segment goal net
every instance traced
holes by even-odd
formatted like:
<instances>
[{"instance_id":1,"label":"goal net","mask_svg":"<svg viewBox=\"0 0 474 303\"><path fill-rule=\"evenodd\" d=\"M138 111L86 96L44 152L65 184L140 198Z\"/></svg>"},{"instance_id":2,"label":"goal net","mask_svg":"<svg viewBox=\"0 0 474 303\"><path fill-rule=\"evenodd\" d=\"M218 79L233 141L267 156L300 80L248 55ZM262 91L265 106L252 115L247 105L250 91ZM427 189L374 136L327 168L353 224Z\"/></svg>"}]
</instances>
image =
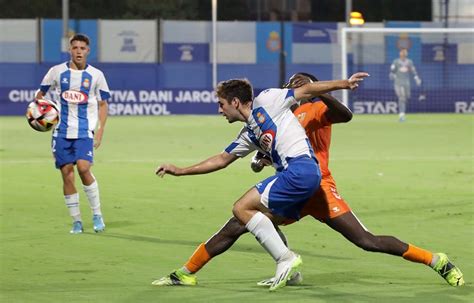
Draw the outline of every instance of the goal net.
<instances>
[{"instance_id":1,"label":"goal net","mask_svg":"<svg viewBox=\"0 0 474 303\"><path fill-rule=\"evenodd\" d=\"M349 93L346 90L343 94L343 101L356 113L397 113L402 110L408 113L423 112L474 112L474 28L343 28L341 36L342 70L342 77L345 78L358 71L366 71L371 75L362 85L360 89Z\"/></svg>"}]
</instances>

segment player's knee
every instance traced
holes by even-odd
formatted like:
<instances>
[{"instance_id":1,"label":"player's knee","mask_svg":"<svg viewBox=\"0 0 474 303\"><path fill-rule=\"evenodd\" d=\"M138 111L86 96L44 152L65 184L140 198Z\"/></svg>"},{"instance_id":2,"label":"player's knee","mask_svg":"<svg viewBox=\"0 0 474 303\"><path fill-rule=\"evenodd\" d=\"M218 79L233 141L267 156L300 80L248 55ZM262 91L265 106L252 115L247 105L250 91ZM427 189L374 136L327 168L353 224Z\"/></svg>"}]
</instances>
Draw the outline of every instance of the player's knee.
<instances>
[{"instance_id":1,"label":"player's knee","mask_svg":"<svg viewBox=\"0 0 474 303\"><path fill-rule=\"evenodd\" d=\"M241 205L237 203L238 204L234 204L232 211L233 215L236 219L237 220L241 223L241 217L243 213L243 209Z\"/></svg>"},{"instance_id":2,"label":"player's knee","mask_svg":"<svg viewBox=\"0 0 474 303\"><path fill-rule=\"evenodd\" d=\"M79 175L82 177L90 175L90 166L86 165L77 165L77 170Z\"/></svg>"},{"instance_id":3,"label":"player's knee","mask_svg":"<svg viewBox=\"0 0 474 303\"><path fill-rule=\"evenodd\" d=\"M244 225L249 221L252 216L245 204L240 203L236 203L234 206L232 211L234 216L238 221L240 224Z\"/></svg>"},{"instance_id":4,"label":"player's knee","mask_svg":"<svg viewBox=\"0 0 474 303\"><path fill-rule=\"evenodd\" d=\"M63 177L64 182L73 182L74 180L74 171L73 166L63 166L61 169L62 179Z\"/></svg>"}]
</instances>

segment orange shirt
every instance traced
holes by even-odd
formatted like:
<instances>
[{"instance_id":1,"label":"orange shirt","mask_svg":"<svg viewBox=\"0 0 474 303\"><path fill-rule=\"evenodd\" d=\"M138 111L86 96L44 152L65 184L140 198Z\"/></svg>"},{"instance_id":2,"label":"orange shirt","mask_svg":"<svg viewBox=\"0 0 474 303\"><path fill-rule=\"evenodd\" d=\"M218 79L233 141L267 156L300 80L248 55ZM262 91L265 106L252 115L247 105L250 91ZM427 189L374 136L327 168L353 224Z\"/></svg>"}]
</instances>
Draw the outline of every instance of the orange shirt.
<instances>
[{"instance_id":1,"label":"orange shirt","mask_svg":"<svg viewBox=\"0 0 474 303\"><path fill-rule=\"evenodd\" d=\"M322 181L327 181L334 182L334 181L328 167L329 157L329 151L331 139L331 127L332 123L328 120L325 114L327 110L327 106L321 101L317 101L315 102L305 103L297 108L294 113L305 130L311 145L319 162L322 176Z\"/></svg>"}]
</instances>

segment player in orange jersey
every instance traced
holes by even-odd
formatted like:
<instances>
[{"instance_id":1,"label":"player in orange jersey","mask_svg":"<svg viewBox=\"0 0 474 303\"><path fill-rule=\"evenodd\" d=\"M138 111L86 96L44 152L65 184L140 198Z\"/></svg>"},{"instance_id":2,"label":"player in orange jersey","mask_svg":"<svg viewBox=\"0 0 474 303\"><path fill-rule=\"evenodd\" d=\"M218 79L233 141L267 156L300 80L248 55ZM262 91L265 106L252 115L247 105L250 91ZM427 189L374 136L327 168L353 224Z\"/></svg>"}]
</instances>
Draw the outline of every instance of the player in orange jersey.
<instances>
[{"instance_id":1,"label":"player in orange jersey","mask_svg":"<svg viewBox=\"0 0 474 303\"><path fill-rule=\"evenodd\" d=\"M431 267L437 272L452 286L459 286L464 284L463 276L460 270L451 263L445 254L431 252L401 241L393 236L380 236L371 234L353 213L348 205L338 193L335 182L328 167L329 153L332 124L348 122L352 119L352 112L330 94L320 95L320 101L306 101L294 110L295 115L304 128L318 160L322 175L321 185L317 192L308 200L301 212L300 217L310 215L329 226L357 246L367 251L378 252L399 256L411 261L425 264ZM197 281L195 274L211 259L229 249L238 238L248 231L234 216L215 234L205 243L200 244L194 253L182 268L152 283L159 286L170 285L196 285ZM309 82L318 81L314 76L304 73L297 73L291 77L286 87L295 88ZM264 166L271 165L269 158L261 153L257 153L252 160L252 169L256 172L260 171ZM297 284L302 281L301 273L297 272L288 280L288 285ZM273 282L273 278L257 282L262 286L270 286ZM286 245L286 238L279 228L276 228ZM292 224L296 220L288 220L280 224L285 225Z\"/></svg>"}]
</instances>

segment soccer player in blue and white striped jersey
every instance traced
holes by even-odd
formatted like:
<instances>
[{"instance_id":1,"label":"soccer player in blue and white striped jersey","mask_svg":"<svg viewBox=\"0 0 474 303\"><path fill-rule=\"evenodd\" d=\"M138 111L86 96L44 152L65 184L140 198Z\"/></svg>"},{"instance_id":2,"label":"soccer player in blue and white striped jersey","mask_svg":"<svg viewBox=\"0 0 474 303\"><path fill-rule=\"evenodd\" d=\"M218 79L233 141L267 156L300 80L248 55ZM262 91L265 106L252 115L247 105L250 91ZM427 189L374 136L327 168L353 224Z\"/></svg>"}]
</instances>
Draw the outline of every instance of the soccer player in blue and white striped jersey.
<instances>
[{"instance_id":1,"label":"soccer player in blue and white striped jersey","mask_svg":"<svg viewBox=\"0 0 474 303\"><path fill-rule=\"evenodd\" d=\"M81 34L76 34L70 40L70 61L52 67L42 80L40 89L36 95L36 99L41 99L48 93L58 105L60 113L60 119L53 132L52 145L52 151L55 158L55 166L61 171L63 182L63 191L66 205L73 220L73 226L70 233L76 234L84 232L79 205L79 196L75 186L74 173L75 164L93 213L93 223L95 232L101 232L106 228L101 214L98 184L90 169L93 162L93 149L99 147L101 143L108 113L107 100L111 97L104 74L98 69L86 63L90 50L88 36Z\"/></svg>"},{"instance_id":2,"label":"soccer player in blue and white striped jersey","mask_svg":"<svg viewBox=\"0 0 474 303\"><path fill-rule=\"evenodd\" d=\"M233 79L219 83L216 89L216 94L219 100L219 112L231 123L239 121L246 123L235 140L222 152L194 165L182 168L169 164L163 164L156 169L156 174L162 177L167 174L176 176L204 174L223 169L236 160L257 150L270 157L276 170L276 174L260 182L246 192L233 206L233 214L256 238L277 263L276 273L269 291L273 291L285 286L287 281L299 268L302 263L301 257L287 248L279 236L272 222L278 223L286 218L299 219L299 212L307 200L318 189L321 178L319 166L304 130L289 108L299 100L311 98L330 91L341 89L355 89L368 74L364 73L357 73L347 80L327 81L309 83L295 89L267 89L254 98L252 85L245 79ZM159 279L151 284L161 285Z\"/></svg>"}]
</instances>

